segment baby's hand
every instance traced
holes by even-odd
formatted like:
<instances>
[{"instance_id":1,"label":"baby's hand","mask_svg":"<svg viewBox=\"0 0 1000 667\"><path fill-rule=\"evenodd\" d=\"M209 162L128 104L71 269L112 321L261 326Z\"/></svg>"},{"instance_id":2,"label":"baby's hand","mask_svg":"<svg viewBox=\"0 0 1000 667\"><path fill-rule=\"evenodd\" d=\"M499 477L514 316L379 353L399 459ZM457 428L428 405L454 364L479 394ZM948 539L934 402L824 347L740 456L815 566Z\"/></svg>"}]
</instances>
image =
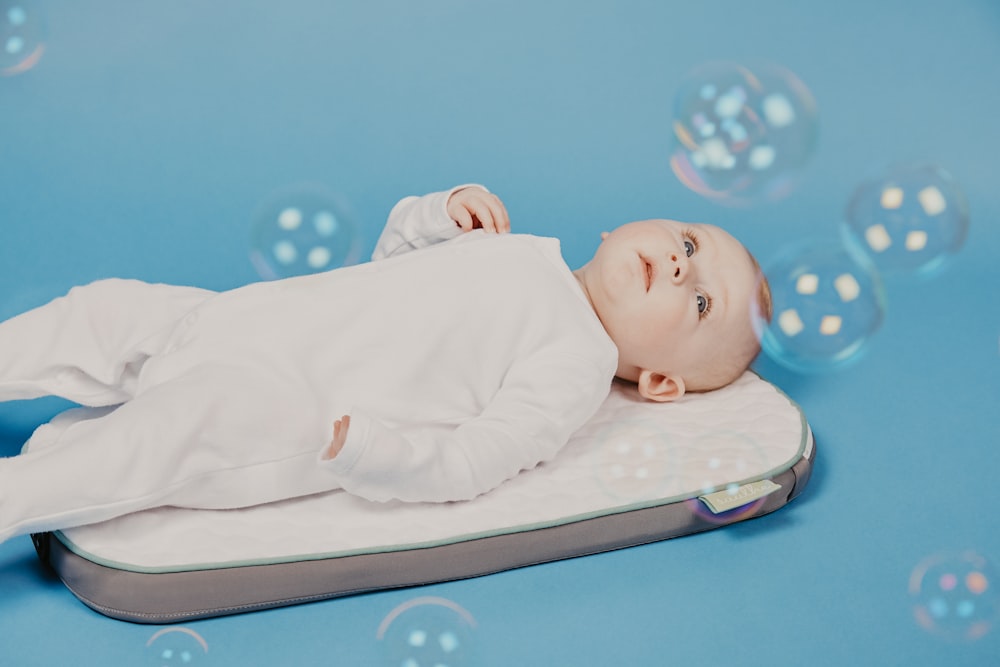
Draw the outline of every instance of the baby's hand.
<instances>
[{"instance_id":1,"label":"baby's hand","mask_svg":"<svg viewBox=\"0 0 1000 667\"><path fill-rule=\"evenodd\" d=\"M477 188L466 188L452 193L447 204L447 210L448 214L464 232L479 228L491 233L504 233L510 231L510 224L508 215L504 205L497 196Z\"/></svg>"},{"instance_id":2,"label":"baby's hand","mask_svg":"<svg viewBox=\"0 0 1000 667\"><path fill-rule=\"evenodd\" d=\"M333 427L333 438L326 451L325 457L327 460L335 458L339 453L343 447L346 441L348 429L350 424L350 416L346 415L335 421Z\"/></svg>"}]
</instances>

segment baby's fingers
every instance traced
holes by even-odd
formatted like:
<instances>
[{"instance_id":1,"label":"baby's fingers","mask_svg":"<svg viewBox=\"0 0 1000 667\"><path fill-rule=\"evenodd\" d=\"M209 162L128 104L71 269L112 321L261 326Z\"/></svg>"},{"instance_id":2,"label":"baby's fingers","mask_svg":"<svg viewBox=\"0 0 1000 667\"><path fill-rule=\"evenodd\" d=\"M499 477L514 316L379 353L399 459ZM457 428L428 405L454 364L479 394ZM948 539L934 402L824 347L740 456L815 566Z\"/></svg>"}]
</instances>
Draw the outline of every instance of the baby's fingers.
<instances>
[{"instance_id":1,"label":"baby's fingers","mask_svg":"<svg viewBox=\"0 0 1000 667\"><path fill-rule=\"evenodd\" d=\"M334 439L346 439L346 435L350 424L350 415L346 415L334 422Z\"/></svg>"},{"instance_id":2,"label":"baby's fingers","mask_svg":"<svg viewBox=\"0 0 1000 667\"><path fill-rule=\"evenodd\" d=\"M452 218L464 232L471 231L474 227L474 223L473 214L464 206L456 206L450 211Z\"/></svg>"},{"instance_id":3,"label":"baby's fingers","mask_svg":"<svg viewBox=\"0 0 1000 667\"><path fill-rule=\"evenodd\" d=\"M332 459L336 457L344 446L347 437L347 433L350 423L350 416L347 415L333 422L333 437L326 451L325 459Z\"/></svg>"},{"instance_id":4,"label":"baby's fingers","mask_svg":"<svg viewBox=\"0 0 1000 667\"><path fill-rule=\"evenodd\" d=\"M496 233L496 228L492 213L488 205L483 202L477 202L473 215L478 224L476 225L489 233Z\"/></svg>"},{"instance_id":5,"label":"baby's fingers","mask_svg":"<svg viewBox=\"0 0 1000 667\"><path fill-rule=\"evenodd\" d=\"M509 219L505 208L500 199L491 193L483 193L470 202L473 209L473 214L484 230L493 233L501 233L509 231Z\"/></svg>"},{"instance_id":6,"label":"baby's fingers","mask_svg":"<svg viewBox=\"0 0 1000 667\"><path fill-rule=\"evenodd\" d=\"M498 197L491 195L489 202L489 207L494 229L492 230L498 233L505 233L510 231L510 225L509 216L503 203Z\"/></svg>"}]
</instances>

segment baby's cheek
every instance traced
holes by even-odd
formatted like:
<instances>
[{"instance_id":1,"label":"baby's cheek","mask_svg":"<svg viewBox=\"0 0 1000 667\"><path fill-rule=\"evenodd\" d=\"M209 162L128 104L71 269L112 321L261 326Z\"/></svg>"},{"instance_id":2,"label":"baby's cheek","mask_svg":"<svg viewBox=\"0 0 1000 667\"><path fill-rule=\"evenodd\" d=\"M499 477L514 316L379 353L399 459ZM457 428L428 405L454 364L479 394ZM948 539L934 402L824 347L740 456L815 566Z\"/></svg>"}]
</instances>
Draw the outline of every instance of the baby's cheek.
<instances>
[{"instance_id":1,"label":"baby's cheek","mask_svg":"<svg viewBox=\"0 0 1000 667\"><path fill-rule=\"evenodd\" d=\"M687 302L677 297L662 300L652 308L647 308L642 317L647 328L655 335L676 339L682 336L684 329L690 324L686 321L690 316Z\"/></svg>"},{"instance_id":2,"label":"baby's cheek","mask_svg":"<svg viewBox=\"0 0 1000 667\"><path fill-rule=\"evenodd\" d=\"M635 326L629 327L627 338L628 344L637 351L647 354L661 354L665 349L669 350L675 348L681 339L676 322L668 316L662 313L651 315L647 313L645 317L638 320Z\"/></svg>"}]
</instances>

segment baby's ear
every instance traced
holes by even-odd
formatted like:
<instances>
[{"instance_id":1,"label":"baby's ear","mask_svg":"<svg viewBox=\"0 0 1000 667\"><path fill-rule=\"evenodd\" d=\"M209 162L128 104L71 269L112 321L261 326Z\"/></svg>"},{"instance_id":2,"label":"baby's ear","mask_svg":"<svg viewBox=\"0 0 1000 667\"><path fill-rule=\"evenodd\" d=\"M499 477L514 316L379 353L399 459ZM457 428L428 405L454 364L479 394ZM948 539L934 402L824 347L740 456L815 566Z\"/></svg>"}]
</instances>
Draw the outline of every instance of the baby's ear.
<instances>
[{"instance_id":1,"label":"baby's ear","mask_svg":"<svg viewBox=\"0 0 1000 667\"><path fill-rule=\"evenodd\" d=\"M677 375L660 373L641 369L637 382L639 393L646 399L659 402L668 402L678 399L685 394L685 385L683 379Z\"/></svg>"}]
</instances>

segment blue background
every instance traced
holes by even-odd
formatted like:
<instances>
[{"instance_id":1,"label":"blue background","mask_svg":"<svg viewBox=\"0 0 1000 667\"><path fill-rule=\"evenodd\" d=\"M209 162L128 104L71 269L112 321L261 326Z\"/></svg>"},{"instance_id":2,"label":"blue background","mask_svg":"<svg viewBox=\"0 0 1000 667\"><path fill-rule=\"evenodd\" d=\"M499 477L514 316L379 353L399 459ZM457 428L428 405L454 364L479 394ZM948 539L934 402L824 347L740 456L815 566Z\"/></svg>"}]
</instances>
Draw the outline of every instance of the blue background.
<instances>
[{"instance_id":1,"label":"blue background","mask_svg":"<svg viewBox=\"0 0 1000 667\"><path fill-rule=\"evenodd\" d=\"M1000 205L996 161L1000 145L1000 4L992 0L848 0L827 3L765 0L573 2L345 1L164 2L39 0L24 6L48 17L47 49L35 69L0 80L0 318L50 300L75 284L113 275L225 289L258 279L247 255L253 212L271 193L296 184L322 184L350 202L369 253L388 211L399 197L482 181L505 200L516 229L561 237L568 264L578 267L594 252L599 232L630 220L662 216L719 223L741 238L764 263L783 243L810 235L833 239L851 191L868 170L896 160L925 160L947 167L968 194L971 234L955 262L933 279L888 281L888 317L861 362L836 373L802 378L764 359L758 369L803 406L821 447L814 478L803 497L773 515L711 533L422 589L386 592L185 625L205 638L210 650L191 665L382 665L377 625L397 605L425 594L450 599L474 615L475 665L1000 665L1000 627L976 641L947 640L916 623L907 580L926 557L971 550L1000 563L999 299ZM799 188L784 201L748 209L727 209L684 188L668 169L673 91L693 66L721 59L765 58L792 68L813 92L820 109L820 142ZM37 563L27 537L0 544L0 665L135 664L153 659L144 645L159 628L112 621L87 609ZM63 406L49 399L0 405L0 455L14 454L35 425ZM993 579L985 595L1000 603L1000 581Z\"/></svg>"}]
</instances>

